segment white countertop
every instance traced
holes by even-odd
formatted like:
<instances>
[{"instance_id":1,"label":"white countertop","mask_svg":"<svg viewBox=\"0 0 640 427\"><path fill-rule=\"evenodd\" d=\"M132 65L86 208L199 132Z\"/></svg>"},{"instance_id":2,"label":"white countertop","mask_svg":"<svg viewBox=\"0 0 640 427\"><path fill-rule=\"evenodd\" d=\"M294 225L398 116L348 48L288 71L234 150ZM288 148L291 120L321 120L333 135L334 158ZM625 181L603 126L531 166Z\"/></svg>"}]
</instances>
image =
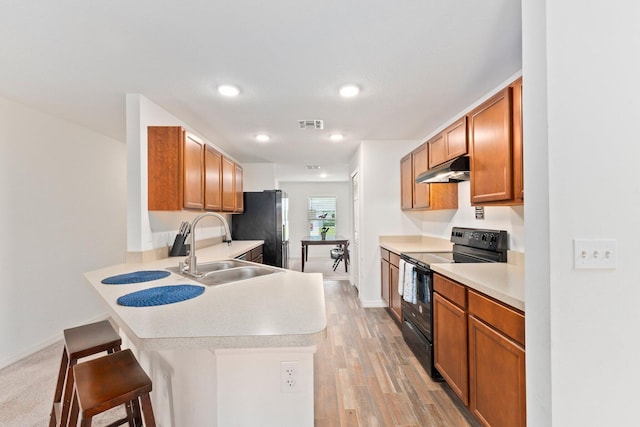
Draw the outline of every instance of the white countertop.
<instances>
[{"instance_id":1,"label":"white countertop","mask_svg":"<svg viewBox=\"0 0 640 427\"><path fill-rule=\"evenodd\" d=\"M524 266L505 263L452 263L450 264L430 264L432 270L475 290L522 311L525 312L524 279Z\"/></svg>"},{"instance_id":2,"label":"white countertop","mask_svg":"<svg viewBox=\"0 0 640 427\"><path fill-rule=\"evenodd\" d=\"M280 272L235 282L213 286L206 286L174 273L163 279L140 283L119 285L106 285L101 283L102 279L116 275L145 270L157 270L176 265L185 257L174 257L142 264L121 264L86 273L85 277L106 303L111 315L138 347L149 350L185 348L252 348L302 346L314 345L325 337L326 319L322 275L318 273L302 273L284 269ZM116 299L122 295L148 288L175 284L189 284L205 286L205 293L192 299L172 304L148 307L127 307L118 305ZM221 244L197 250L198 263L233 258L263 243L262 241L234 241L232 245Z\"/></svg>"},{"instance_id":3,"label":"white countertop","mask_svg":"<svg viewBox=\"0 0 640 427\"><path fill-rule=\"evenodd\" d=\"M405 252L452 252L453 245L450 241L446 239L428 236L408 236L379 236L379 245L388 250L397 254Z\"/></svg>"}]
</instances>

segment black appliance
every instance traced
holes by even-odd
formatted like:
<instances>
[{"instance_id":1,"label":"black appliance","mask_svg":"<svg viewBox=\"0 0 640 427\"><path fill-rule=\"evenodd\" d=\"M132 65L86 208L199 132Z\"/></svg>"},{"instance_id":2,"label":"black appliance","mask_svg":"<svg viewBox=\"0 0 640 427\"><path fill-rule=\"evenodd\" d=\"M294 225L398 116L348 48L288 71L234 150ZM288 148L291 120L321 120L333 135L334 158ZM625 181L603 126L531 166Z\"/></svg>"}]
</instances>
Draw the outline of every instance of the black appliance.
<instances>
[{"instance_id":1,"label":"black appliance","mask_svg":"<svg viewBox=\"0 0 640 427\"><path fill-rule=\"evenodd\" d=\"M288 269L289 252L288 229L288 199L286 194L280 190L267 190L260 192L244 192L244 213L232 216L232 240L263 240L263 263L270 265Z\"/></svg>"},{"instance_id":2,"label":"black appliance","mask_svg":"<svg viewBox=\"0 0 640 427\"><path fill-rule=\"evenodd\" d=\"M401 253L401 259L407 263L405 268L412 268L415 272L417 296L415 304L407 301L403 298L401 302L402 307L403 319L401 328L404 339L426 371L434 380L443 380L434 365L433 334L433 274L430 264L439 263L506 262L507 254L508 237L506 231L453 227L450 241L454 243L452 252L421 252Z\"/></svg>"}]
</instances>

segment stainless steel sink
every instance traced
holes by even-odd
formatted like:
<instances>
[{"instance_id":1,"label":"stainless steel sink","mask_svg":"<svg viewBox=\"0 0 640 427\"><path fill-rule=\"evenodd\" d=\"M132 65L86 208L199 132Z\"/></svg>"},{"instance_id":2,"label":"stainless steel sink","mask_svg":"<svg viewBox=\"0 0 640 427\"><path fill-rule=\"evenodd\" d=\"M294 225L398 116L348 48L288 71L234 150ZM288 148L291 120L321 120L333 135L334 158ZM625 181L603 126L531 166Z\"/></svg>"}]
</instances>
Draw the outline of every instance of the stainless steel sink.
<instances>
[{"instance_id":1,"label":"stainless steel sink","mask_svg":"<svg viewBox=\"0 0 640 427\"><path fill-rule=\"evenodd\" d=\"M188 278L196 281L205 285L216 285L244 280L255 277L282 272L283 270L238 260L224 260L199 264L197 264L197 273L195 277L185 272L180 271L179 267L168 267L167 270L174 272Z\"/></svg>"}]
</instances>

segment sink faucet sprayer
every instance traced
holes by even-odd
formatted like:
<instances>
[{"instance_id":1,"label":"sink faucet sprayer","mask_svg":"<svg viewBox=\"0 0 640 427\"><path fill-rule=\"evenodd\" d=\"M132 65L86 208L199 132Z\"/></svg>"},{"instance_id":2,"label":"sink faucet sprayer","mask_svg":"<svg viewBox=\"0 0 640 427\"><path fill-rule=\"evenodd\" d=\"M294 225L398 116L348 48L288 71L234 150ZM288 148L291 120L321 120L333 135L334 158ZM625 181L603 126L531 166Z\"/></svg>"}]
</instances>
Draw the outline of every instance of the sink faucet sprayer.
<instances>
[{"instance_id":1,"label":"sink faucet sprayer","mask_svg":"<svg viewBox=\"0 0 640 427\"><path fill-rule=\"evenodd\" d=\"M232 242L229 224L223 216L214 212L205 212L194 219L191 224L190 256L186 260L186 264L188 264L188 271L185 267L184 263L180 261L180 270L189 274L197 278L197 263L195 241L195 232L197 223L202 219L206 217L215 217L222 223L225 233L224 241L231 245Z\"/></svg>"}]
</instances>

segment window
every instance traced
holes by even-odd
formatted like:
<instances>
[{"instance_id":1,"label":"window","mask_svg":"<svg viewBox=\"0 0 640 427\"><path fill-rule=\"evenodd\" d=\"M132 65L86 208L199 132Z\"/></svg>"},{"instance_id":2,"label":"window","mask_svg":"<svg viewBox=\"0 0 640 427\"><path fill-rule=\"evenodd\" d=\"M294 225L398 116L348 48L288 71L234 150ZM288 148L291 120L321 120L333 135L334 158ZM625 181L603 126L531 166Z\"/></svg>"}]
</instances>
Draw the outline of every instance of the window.
<instances>
[{"instance_id":1,"label":"window","mask_svg":"<svg viewBox=\"0 0 640 427\"><path fill-rule=\"evenodd\" d=\"M336 232L336 226L335 222L336 216L336 196L324 196L322 197L309 197L308 204L309 236L320 236L323 227L326 227L327 231L327 236L335 236Z\"/></svg>"}]
</instances>

